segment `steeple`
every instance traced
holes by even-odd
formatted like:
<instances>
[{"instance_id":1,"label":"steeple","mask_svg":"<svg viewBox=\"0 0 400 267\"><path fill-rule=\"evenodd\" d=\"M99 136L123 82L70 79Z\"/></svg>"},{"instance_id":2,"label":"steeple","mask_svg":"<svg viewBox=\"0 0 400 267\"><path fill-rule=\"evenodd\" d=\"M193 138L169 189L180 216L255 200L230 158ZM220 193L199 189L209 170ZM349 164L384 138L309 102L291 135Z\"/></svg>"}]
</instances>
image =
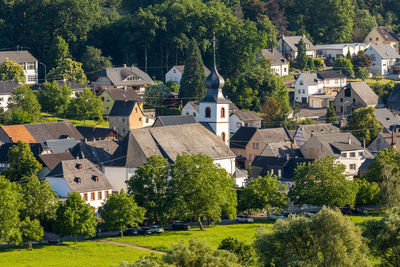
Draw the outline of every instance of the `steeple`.
<instances>
[{"instance_id":1,"label":"steeple","mask_svg":"<svg viewBox=\"0 0 400 267\"><path fill-rule=\"evenodd\" d=\"M226 100L222 93L222 89L225 83L225 82L222 76L218 73L216 65L216 42L217 40L214 32L212 41L213 45L213 63L214 65L212 70L210 74L206 77L205 84L207 91L206 95L203 100L200 101L202 102L217 102L215 103L227 101Z\"/></svg>"}]
</instances>

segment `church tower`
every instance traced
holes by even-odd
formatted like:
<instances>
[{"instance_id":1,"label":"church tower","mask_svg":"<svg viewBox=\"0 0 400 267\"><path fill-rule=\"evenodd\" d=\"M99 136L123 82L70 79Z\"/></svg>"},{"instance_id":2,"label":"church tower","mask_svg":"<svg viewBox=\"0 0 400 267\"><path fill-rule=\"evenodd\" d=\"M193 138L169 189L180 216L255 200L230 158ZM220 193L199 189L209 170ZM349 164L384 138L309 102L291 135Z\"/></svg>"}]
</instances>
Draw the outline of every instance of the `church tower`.
<instances>
[{"instance_id":1,"label":"church tower","mask_svg":"<svg viewBox=\"0 0 400 267\"><path fill-rule=\"evenodd\" d=\"M206 77L205 84L207 91L206 95L199 103L199 122L203 123L207 123L217 136L219 136L224 142L228 147L230 142L229 137L230 137L229 118L229 101L225 99L222 93L222 89L225 82L222 76L218 72L216 67L216 63L215 48L216 40L215 35L212 40L213 44L214 60L214 65L212 70L210 74Z\"/></svg>"}]
</instances>

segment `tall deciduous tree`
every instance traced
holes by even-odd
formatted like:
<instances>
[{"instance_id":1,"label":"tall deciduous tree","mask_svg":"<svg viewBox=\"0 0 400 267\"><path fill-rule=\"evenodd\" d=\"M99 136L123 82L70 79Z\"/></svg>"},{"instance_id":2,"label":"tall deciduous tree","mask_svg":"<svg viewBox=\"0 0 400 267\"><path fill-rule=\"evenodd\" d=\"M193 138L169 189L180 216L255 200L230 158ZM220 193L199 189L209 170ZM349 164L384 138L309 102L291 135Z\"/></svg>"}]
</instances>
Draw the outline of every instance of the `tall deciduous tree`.
<instances>
[{"instance_id":1,"label":"tall deciduous tree","mask_svg":"<svg viewBox=\"0 0 400 267\"><path fill-rule=\"evenodd\" d=\"M58 115L64 115L67 110L68 106L70 102L72 91L70 87L66 84L64 84L60 87L56 81L49 83L44 83L42 88L39 91L37 95L38 99L43 111L54 113Z\"/></svg>"},{"instance_id":2,"label":"tall deciduous tree","mask_svg":"<svg viewBox=\"0 0 400 267\"><path fill-rule=\"evenodd\" d=\"M168 182L170 175L170 167L167 159L166 159L161 156L153 156L149 158L147 163L139 167L128 182L128 193L134 195L137 204L145 208L146 210L146 218L162 223L166 223L169 219L170 203L168 193Z\"/></svg>"},{"instance_id":3,"label":"tall deciduous tree","mask_svg":"<svg viewBox=\"0 0 400 267\"><path fill-rule=\"evenodd\" d=\"M83 201L79 193L75 192L69 193L69 194L65 203L60 204L57 210L57 232L62 236L67 236L69 235L74 236L75 244L77 241L77 235L80 234L86 236L94 236L96 232L96 227L97 223L94 211L91 206Z\"/></svg>"},{"instance_id":4,"label":"tall deciduous tree","mask_svg":"<svg viewBox=\"0 0 400 267\"><path fill-rule=\"evenodd\" d=\"M376 137L378 133L382 131L383 128L379 122L379 121L375 116L375 107L365 107L363 108L359 108L354 111L351 115L350 119L347 125L342 129L346 131L351 131L354 136L361 142L364 140L368 146Z\"/></svg>"},{"instance_id":5,"label":"tall deciduous tree","mask_svg":"<svg viewBox=\"0 0 400 267\"><path fill-rule=\"evenodd\" d=\"M127 229L128 226L137 227L139 223L143 223L144 217L145 209L137 205L135 201L134 196L128 196L123 190L118 194L112 194L102 207L99 210L99 214L103 219L107 227L111 230L119 230L122 238L123 236L123 231Z\"/></svg>"},{"instance_id":6,"label":"tall deciduous tree","mask_svg":"<svg viewBox=\"0 0 400 267\"><path fill-rule=\"evenodd\" d=\"M71 54L70 52L68 43L60 36L55 36L52 42L49 50L46 57L47 58L46 63L46 67L50 70L57 67L58 65L63 64L63 63L67 58L71 58Z\"/></svg>"},{"instance_id":7,"label":"tall deciduous tree","mask_svg":"<svg viewBox=\"0 0 400 267\"><path fill-rule=\"evenodd\" d=\"M276 178L278 177L268 174L264 177L251 178L247 184L242 190L240 195L239 206L243 209L255 209L264 210L268 213L282 210L288 206L287 197L285 192L287 188Z\"/></svg>"},{"instance_id":8,"label":"tall deciduous tree","mask_svg":"<svg viewBox=\"0 0 400 267\"><path fill-rule=\"evenodd\" d=\"M348 77L354 77L354 72L353 65L350 59L349 59L342 57L340 58L335 59L333 66L334 71L335 70L339 70L345 75Z\"/></svg>"},{"instance_id":9,"label":"tall deciduous tree","mask_svg":"<svg viewBox=\"0 0 400 267\"><path fill-rule=\"evenodd\" d=\"M382 263L386 266L400 266L400 208L393 208L387 212L381 220L368 220L365 224L365 229L363 235L368 238L368 245L373 255L380 258Z\"/></svg>"},{"instance_id":10,"label":"tall deciduous tree","mask_svg":"<svg viewBox=\"0 0 400 267\"><path fill-rule=\"evenodd\" d=\"M233 177L222 168L215 165L211 157L202 154L194 155L184 154L177 156L173 170L171 182L171 191L174 195L171 205L173 208L175 217L182 220L195 220L199 223L201 230L205 230L201 220L209 220L220 221L223 214L227 215L230 219L236 215L236 210L237 202L235 189L233 188L234 184Z\"/></svg>"},{"instance_id":11,"label":"tall deciduous tree","mask_svg":"<svg viewBox=\"0 0 400 267\"><path fill-rule=\"evenodd\" d=\"M154 108L159 108L163 106L164 102L171 92L171 89L161 82L157 82L152 84L147 87L144 96L144 102L148 105Z\"/></svg>"},{"instance_id":12,"label":"tall deciduous tree","mask_svg":"<svg viewBox=\"0 0 400 267\"><path fill-rule=\"evenodd\" d=\"M0 176L0 235L0 243L19 242L21 239L21 234L19 228L20 226L19 211L23 206L22 199L22 195L20 192L20 188L19 184L11 182L3 176Z\"/></svg>"},{"instance_id":13,"label":"tall deciduous tree","mask_svg":"<svg viewBox=\"0 0 400 267\"><path fill-rule=\"evenodd\" d=\"M4 62L0 64L0 80L3 81L14 81L20 83L25 83L25 76L23 67L17 63L7 58L5 58Z\"/></svg>"},{"instance_id":14,"label":"tall deciduous tree","mask_svg":"<svg viewBox=\"0 0 400 267\"><path fill-rule=\"evenodd\" d=\"M331 102L327 110L326 117L326 123L336 123L338 122L338 118L335 111L333 106Z\"/></svg>"},{"instance_id":15,"label":"tall deciduous tree","mask_svg":"<svg viewBox=\"0 0 400 267\"><path fill-rule=\"evenodd\" d=\"M365 179L359 179L357 181L359 189L357 194L356 201L356 205L364 206L367 205L374 205L378 204L379 200L380 191L381 191L378 183L374 182L370 182Z\"/></svg>"},{"instance_id":16,"label":"tall deciduous tree","mask_svg":"<svg viewBox=\"0 0 400 267\"><path fill-rule=\"evenodd\" d=\"M96 48L92 46L86 46L86 49L81 58L82 66L85 72L88 79L91 80L99 71L104 69L107 68L112 67L111 57L106 57L102 55L102 53L101 49Z\"/></svg>"},{"instance_id":17,"label":"tall deciduous tree","mask_svg":"<svg viewBox=\"0 0 400 267\"><path fill-rule=\"evenodd\" d=\"M11 96L8 101L8 106L9 110L7 111L9 115L9 119L8 123L15 124L35 123L39 120L41 107L38 101L36 96L29 86L23 85L16 88L11 94Z\"/></svg>"},{"instance_id":18,"label":"tall deciduous tree","mask_svg":"<svg viewBox=\"0 0 400 267\"><path fill-rule=\"evenodd\" d=\"M21 142L23 141L19 141L16 145L10 148L8 152L8 159L7 163L11 166L5 169L2 174L7 177L11 181L19 181L27 177L36 175L40 170L42 166L36 159L31 151L30 146L26 143Z\"/></svg>"},{"instance_id":19,"label":"tall deciduous tree","mask_svg":"<svg viewBox=\"0 0 400 267\"><path fill-rule=\"evenodd\" d=\"M93 93L88 89L84 89L81 93L77 94L76 98L73 98L70 103L68 110L69 117L83 119L85 120L90 119L102 119L103 105L100 99Z\"/></svg>"},{"instance_id":20,"label":"tall deciduous tree","mask_svg":"<svg viewBox=\"0 0 400 267\"><path fill-rule=\"evenodd\" d=\"M331 210L327 208L323 208L319 213L311 218L293 215L284 220L278 220L274 225L272 229L262 228L256 235L254 245L261 262L265 266L367 266L371 266L368 260L367 250L362 238L360 229L353 224L349 218L345 217L338 211Z\"/></svg>"},{"instance_id":21,"label":"tall deciduous tree","mask_svg":"<svg viewBox=\"0 0 400 267\"><path fill-rule=\"evenodd\" d=\"M67 80L72 82L76 82L80 84L85 84L87 83L87 79L85 74L82 68L82 64L79 62L75 61L70 58L66 58L61 62L48 73L48 77L49 79L58 80Z\"/></svg>"},{"instance_id":22,"label":"tall deciduous tree","mask_svg":"<svg viewBox=\"0 0 400 267\"><path fill-rule=\"evenodd\" d=\"M297 167L294 181L295 181L295 185L290 189L289 194L290 199L296 204L306 204L320 206L326 205L329 206L347 206L354 207L355 200L358 189L356 182L348 180L344 172L346 168L343 164L339 163L332 157L327 157L321 158L312 163L300 165Z\"/></svg>"},{"instance_id":23,"label":"tall deciduous tree","mask_svg":"<svg viewBox=\"0 0 400 267\"><path fill-rule=\"evenodd\" d=\"M21 227L22 241L28 243L28 246L29 250L32 250L32 241L39 240L43 237L43 228L40 224L39 220L35 219L36 220L32 220L28 217L26 217L24 221L21 222Z\"/></svg>"},{"instance_id":24,"label":"tall deciduous tree","mask_svg":"<svg viewBox=\"0 0 400 267\"><path fill-rule=\"evenodd\" d=\"M201 98L205 95L206 91L205 84L205 79L204 66L202 58L201 53L198 46L196 40L192 39L187 50L187 56L186 56L184 72L182 75L181 84L178 96L184 99L185 103L188 101Z\"/></svg>"},{"instance_id":25,"label":"tall deciduous tree","mask_svg":"<svg viewBox=\"0 0 400 267\"><path fill-rule=\"evenodd\" d=\"M268 97L260 111L263 114L264 124L267 127L269 127L276 124L276 123L279 119L279 115L281 114L281 108L276 98L274 97Z\"/></svg>"}]
</instances>

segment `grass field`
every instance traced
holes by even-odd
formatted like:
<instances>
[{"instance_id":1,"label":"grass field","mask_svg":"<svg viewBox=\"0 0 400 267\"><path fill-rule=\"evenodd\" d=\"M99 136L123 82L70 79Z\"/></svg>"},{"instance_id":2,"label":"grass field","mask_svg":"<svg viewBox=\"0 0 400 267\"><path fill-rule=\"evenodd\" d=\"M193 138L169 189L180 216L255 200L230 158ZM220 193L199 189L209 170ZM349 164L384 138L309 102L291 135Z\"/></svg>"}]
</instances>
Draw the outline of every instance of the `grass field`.
<instances>
[{"instance_id":1,"label":"grass field","mask_svg":"<svg viewBox=\"0 0 400 267\"><path fill-rule=\"evenodd\" d=\"M85 120L87 121L82 120L78 120L68 119L56 117L53 115L45 113L41 113L42 117L40 121L41 122L55 122L67 120L72 122L71 123L75 126L95 126L105 128L109 128L109 126L108 121L103 121Z\"/></svg>"},{"instance_id":2,"label":"grass field","mask_svg":"<svg viewBox=\"0 0 400 267\"><path fill-rule=\"evenodd\" d=\"M56 246L40 245L34 246L34 250L30 251L25 248L9 248L11 249L0 248L0 266L4 267L13 266L30 266L34 267L43 266L115 266L124 261L130 262L134 262L145 256L151 255L149 251L144 251L133 248L91 241L86 241L84 242L79 242L75 245L75 243L67 242L62 245Z\"/></svg>"}]
</instances>

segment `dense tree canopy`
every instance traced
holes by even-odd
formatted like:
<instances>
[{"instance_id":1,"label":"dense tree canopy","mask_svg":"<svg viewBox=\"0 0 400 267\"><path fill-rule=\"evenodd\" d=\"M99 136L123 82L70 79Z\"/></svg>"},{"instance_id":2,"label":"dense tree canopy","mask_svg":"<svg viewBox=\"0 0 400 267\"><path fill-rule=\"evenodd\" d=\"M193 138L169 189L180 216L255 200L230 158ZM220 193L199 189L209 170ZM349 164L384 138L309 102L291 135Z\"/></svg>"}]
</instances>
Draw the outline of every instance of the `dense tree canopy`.
<instances>
[{"instance_id":1,"label":"dense tree canopy","mask_svg":"<svg viewBox=\"0 0 400 267\"><path fill-rule=\"evenodd\" d=\"M42 88L38 91L37 96L39 102L41 106L43 111L53 113L59 115L59 116L64 115L68 108L70 102L72 91L70 87L66 83L61 86L56 82L58 81L54 81L50 83L44 83Z\"/></svg>"},{"instance_id":2,"label":"dense tree canopy","mask_svg":"<svg viewBox=\"0 0 400 267\"><path fill-rule=\"evenodd\" d=\"M103 109L103 105L100 99L89 89L84 89L82 92L78 93L76 97L72 99L68 108L68 116L72 118L82 119L84 120L93 119L97 120L102 119Z\"/></svg>"},{"instance_id":3,"label":"dense tree canopy","mask_svg":"<svg viewBox=\"0 0 400 267\"><path fill-rule=\"evenodd\" d=\"M82 68L82 64L79 62L75 61L70 58L65 58L55 67L48 73L48 78L51 80L65 80L73 82L76 82L80 84L86 84L87 82L87 78Z\"/></svg>"},{"instance_id":4,"label":"dense tree canopy","mask_svg":"<svg viewBox=\"0 0 400 267\"><path fill-rule=\"evenodd\" d=\"M13 90L10 97L8 100L8 109L6 113L6 124L26 124L38 122L40 118L41 114L40 113L41 107L35 94L28 85L22 85Z\"/></svg>"},{"instance_id":5,"label":"dense tree canopy","mask_svg":"<svg viewBox=\"0 0 400 267\"><path fill-rule=\"evenodd\" d=\"M25 83L26 80L23 67L17 63L7 58L0 65L0 81L14 81L20 83Z\"/></svg>"}]
</instances>

